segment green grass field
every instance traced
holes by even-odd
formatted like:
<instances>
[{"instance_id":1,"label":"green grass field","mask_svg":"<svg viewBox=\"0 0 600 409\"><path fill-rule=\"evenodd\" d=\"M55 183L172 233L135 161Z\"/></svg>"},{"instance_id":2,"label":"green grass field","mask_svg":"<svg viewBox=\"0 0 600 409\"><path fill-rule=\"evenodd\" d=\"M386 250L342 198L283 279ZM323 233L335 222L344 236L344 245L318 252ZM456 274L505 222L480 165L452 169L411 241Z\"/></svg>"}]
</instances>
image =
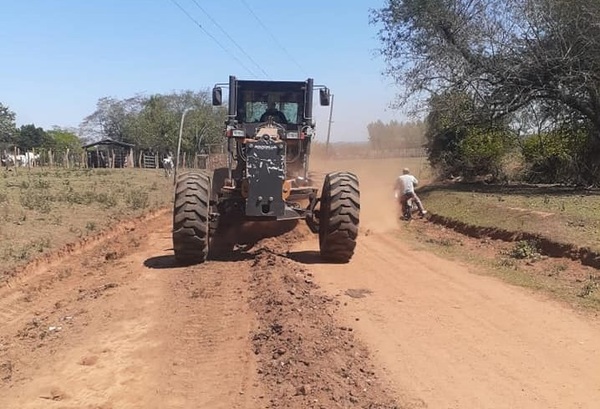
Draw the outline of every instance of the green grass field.
<instances>
[{"instance_id":1,"label":"green grass field","mask_svg":"<svg viewBox=\"0 0 600 409\"><path fill-rule=\"evenodd\" d=\"M169 205L172 201L172 182L161 171L137 169L79 169L75 170L59 169L19 169L18 173L7 170L0 171L0 259L2 263L0 270L0 281L15 268L46 252L58 249L81 238L98 233L117 222L141 215L149 211Z\"/></svg>"}]
</instances>

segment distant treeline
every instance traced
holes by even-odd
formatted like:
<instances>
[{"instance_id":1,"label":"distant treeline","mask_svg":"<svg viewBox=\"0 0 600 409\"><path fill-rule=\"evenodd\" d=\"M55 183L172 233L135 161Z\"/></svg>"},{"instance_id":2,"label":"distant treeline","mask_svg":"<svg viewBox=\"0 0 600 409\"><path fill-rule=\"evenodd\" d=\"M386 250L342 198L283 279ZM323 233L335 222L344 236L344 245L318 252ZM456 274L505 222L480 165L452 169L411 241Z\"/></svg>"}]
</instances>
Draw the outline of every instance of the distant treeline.
<instances>
[{"instance_id":1,"label":"distant treeline","mask_svg":"<svg viewBox=\"0 0 600 409\"><path fill-rule=\"evenodd\" d=\"M367 127L371 149L378 151L391 150L397 150L418 148L422 148L425 143L425 125L422 121L408 122L400 122L393 120L386 124L380 120L375 122L369 123Z\"/></svg>"},{"instance_id":2,"label":"distant treeline","mask_svg":"<svg viewBox=\"0 0 600 409\"><path fill-rule=\"evenodd\" d=\"M0 103L0 151L12 151L16 149L22 152L39 149L61 152L68 150L72 152L81 151L82 144L106 138L135 145L136 150L160 152L174 151L176 148L182 114L185 109L192 108L186 115L183 131L182 150L191 152L200 151L223 141L222 134L225 112L221 107L213 107L210 101L208 91L199 92L187 90L168 94L138 95L123 99L104 97L98 100L95 111L83 119L79 128L54 127L48 130L30 123L17 128L15 120L16 114L7 106Z\"/></svg>"}]
</instances>

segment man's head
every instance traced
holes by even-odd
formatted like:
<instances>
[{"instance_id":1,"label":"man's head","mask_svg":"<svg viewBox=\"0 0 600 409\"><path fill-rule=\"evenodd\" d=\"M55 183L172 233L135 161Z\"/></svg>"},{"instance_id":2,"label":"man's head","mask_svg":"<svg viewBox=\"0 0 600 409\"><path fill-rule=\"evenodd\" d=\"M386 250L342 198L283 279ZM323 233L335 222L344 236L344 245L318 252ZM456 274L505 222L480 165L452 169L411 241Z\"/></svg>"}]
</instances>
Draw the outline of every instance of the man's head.
<instances>
[{"instance_id":1,"label":"man's head","mask_svg":"<svg viewBox=\"0 0 600 409\"><path fill-rule=\"evenodd\" d=\"M404 168L402 172L404 174L410 174L410 172L409 168Z\"/></svg>"},{"instance_id":2,"label":"man's head","mask_svg":"<svg viewBox=\"0 0 600 409\"><path fill-rule=\"evenodd\" d=\"M268 109L270 110L274 110L276 109L276 105L275 102L269 102L268 105Z\"/></svg>"}]
</instances>

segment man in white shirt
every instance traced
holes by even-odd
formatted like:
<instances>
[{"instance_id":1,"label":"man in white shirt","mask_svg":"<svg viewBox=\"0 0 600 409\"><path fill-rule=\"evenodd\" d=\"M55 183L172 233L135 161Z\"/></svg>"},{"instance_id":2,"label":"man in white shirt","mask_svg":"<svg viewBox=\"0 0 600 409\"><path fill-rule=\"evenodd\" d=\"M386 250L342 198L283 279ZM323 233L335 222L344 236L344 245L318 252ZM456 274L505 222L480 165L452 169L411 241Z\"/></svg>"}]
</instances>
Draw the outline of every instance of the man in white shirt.
<instances>
[{"instance_id":1,"label":"man in white shirt","mask_svg":"<svg viewBox=\"0 0 600 409\"><path fill-rule=\"evenodd\" d=\"M418 180L414 176L410 174L410 170L404 167L402 175L397 178L395 189L400 193L400 201L402 208L403 213L409 199L412 199L417 205L421 217L425 216L427 212L424 208L419 198L416 194L414 189L418 184Z\"/></svg>"}]
</instances>

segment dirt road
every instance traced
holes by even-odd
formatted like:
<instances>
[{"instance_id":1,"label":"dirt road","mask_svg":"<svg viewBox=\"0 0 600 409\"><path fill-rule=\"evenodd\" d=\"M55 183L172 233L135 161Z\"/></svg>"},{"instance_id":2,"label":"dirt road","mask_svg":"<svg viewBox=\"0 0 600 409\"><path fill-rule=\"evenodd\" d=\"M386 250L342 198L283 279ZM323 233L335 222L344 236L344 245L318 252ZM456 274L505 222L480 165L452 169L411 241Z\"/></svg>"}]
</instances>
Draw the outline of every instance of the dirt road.
<instances>
[{"instance_id":1,"label":"dirt road","mask_svg":"<svg viewBox=\"0 0 600 409\"><path fill-rule=\"evenodd\" d=\"M327 292L344 300L344 306L338 316L345 325L352 325L374 354L376 367L384 369L386 377L393 383L397 395L407 408L596 408L600 399L600 333L597 323L590 323L561 306L534 296L519 288L512 288L490 278L469 273L467 267L451 264L429 253L414 252L388 234L375 234L360 242L357 259L351 267L315 265L313 269L318 282Z\"/></svg>"},{"instance_id":2,"label":"dirt road","mask_svg":"<svg viewBox=\"0 0 600 409\"><path fill-rule=\"evenodd\" d=\"M594 318L580 316L565 307L492 279L472 273L467 266L446 261L430 253L416 251L397 237L393 209L386 207L388 190L374 182L363 184L362 233L355 258L347 265L322 265L317 255L317 241L300 230L277 239L268 239L247 253L236 253L230 261L211 261L201 266L175 267L170 243L170 216L166 211L144 221L123 226L117 234L22 272L0 291L0 408L306 408L365 407L376 408L597 408L600 397L600 327Z\"/></svg>"}]
</instances>

